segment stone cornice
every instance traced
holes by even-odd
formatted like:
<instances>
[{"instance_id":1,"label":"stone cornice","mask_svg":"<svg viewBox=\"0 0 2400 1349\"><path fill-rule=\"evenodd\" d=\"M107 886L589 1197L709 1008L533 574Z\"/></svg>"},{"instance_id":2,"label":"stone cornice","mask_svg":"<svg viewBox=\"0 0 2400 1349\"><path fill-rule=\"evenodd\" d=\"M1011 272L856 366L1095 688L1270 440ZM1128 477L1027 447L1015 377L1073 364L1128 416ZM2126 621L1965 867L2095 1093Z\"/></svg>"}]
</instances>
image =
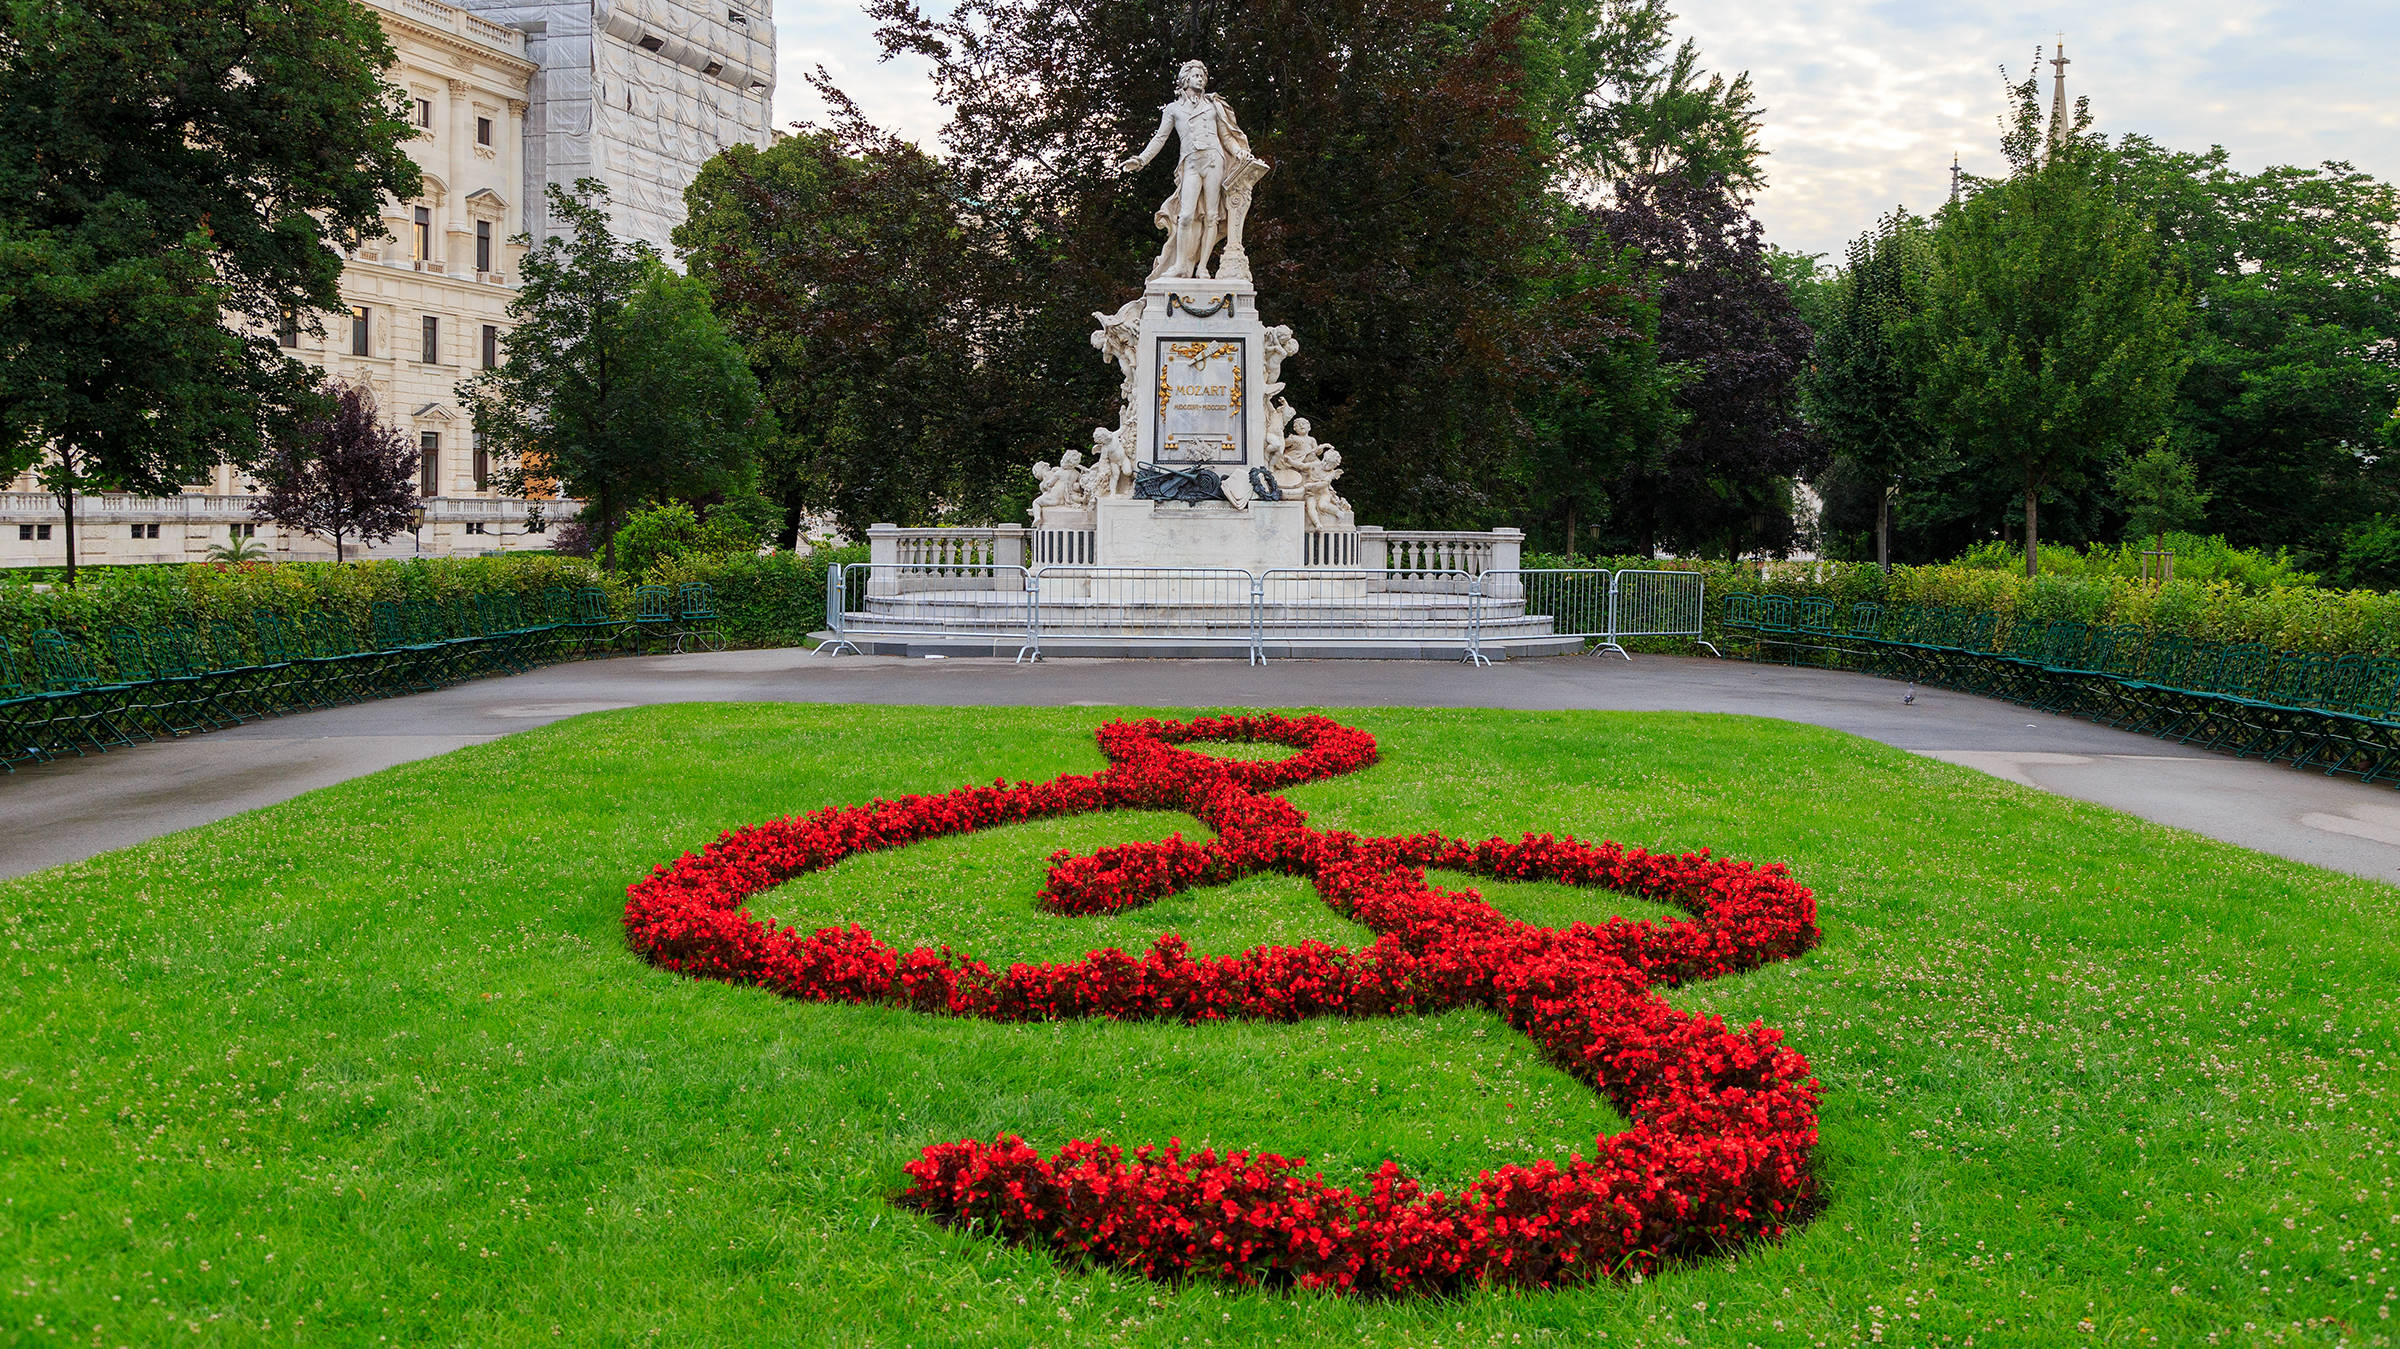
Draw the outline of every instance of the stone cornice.
<instances>
[{"instance_id":1,"label":"stone cornice","mask_svg":"<svg viewBox=\"0 0 2400 1349\"><path fill-rule=\"evenodd\" d=\"M404 31L409 37L440 49L453 56L463 56L490 63L512 73L520 71L527 82L538 70L536 63L513 53L476 43L448 30L440 29L404 14L377 6L369 6L388 31Z\"/></svg>"}]
</instances>

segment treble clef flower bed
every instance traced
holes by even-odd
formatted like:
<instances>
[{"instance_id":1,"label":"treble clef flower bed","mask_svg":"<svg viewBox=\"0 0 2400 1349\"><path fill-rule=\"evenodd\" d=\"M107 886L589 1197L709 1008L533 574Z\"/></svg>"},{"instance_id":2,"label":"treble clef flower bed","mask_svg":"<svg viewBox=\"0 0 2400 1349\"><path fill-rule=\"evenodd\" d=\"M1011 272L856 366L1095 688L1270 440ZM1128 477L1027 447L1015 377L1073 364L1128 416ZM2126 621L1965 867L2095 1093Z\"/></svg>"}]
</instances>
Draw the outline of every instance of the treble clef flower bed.
<instances>
[{"instance_id":1,"label":"treble clef flower bed","mask_svg":"<svg viewBox=\"0 0 2400 1349\"><path fill-rule=\"evenodd\" d=\"M1073 1140L1048 1157L1016 1136L931 1145L910 1165L902 1205L1012 1242L1150 1276L1392 1294L1442 1293L1476 1285L1551 1286L1655 1270L1661 1263L1779 1237L1814 1206L1817 1082L1777 1030L1677 1012L1658 991L1792 957L1817 941L1812 893L1780 867L1542 835L1468 843L1432 833L1380 838L1315 828L1273 789L1348 773L1377 761L1373 737L1323 717L1249 716L1100 727L1106 771L836 808L736 829L631 886L625 924L633 950L665 969L818 1001L885 1004L925 1013L1016 1023L1093 1017L1185 1022L1419 1015L1485 1007L1531 1038L1557 1066L1609 1099L1631 1124L1567 1163L1497 1166L1455 1193L1426 1188L1385 1161L1362 1191L1329 1184L1296 1157ZM1171 933L1140 956L1109 948L1072 962L991 967L945 948L898 951L857 925L804 935L753 918L744 903L786 881L862 853L1010 824L1115 808L1188 812L1218 836L1055 854L1039 903L1060 915L1122 912L1184 889L1271 871L1309 878L1329 907L1377 934L1363 950L1313 942L1199 957ZM1690 918L1544 928L1506 918L1474 893L1429 887L1427 868L1603 888L1671 903ZM1179 747L1193 741L1270 742L1300 751L1276 761L1226 761Z\"/></svg>"}]
</instances>

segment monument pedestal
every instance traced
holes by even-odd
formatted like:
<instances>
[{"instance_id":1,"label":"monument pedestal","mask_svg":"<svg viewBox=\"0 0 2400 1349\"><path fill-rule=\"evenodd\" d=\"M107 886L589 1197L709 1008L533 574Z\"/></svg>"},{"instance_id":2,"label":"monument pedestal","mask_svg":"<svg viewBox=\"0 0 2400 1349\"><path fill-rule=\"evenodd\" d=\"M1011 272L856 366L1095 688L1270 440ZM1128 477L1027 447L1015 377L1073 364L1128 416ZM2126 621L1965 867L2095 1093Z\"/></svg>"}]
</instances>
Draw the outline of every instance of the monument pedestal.
<instances>
[{"instance_id":1,"label":"monument pedestal","mask_svg":"<svg viewBox=\"0 0 2400 1349\"><path fill-rule=\"evenodd\" d=\"M1306 524L1301 502L1253 500L1241 508L1216 501L1194 504L1111 498L1096 503L1097 558L1104 567L1230 568L1255 573L1273 569L1302 567L1306 562Z\"/></svg>"}]
</instances>

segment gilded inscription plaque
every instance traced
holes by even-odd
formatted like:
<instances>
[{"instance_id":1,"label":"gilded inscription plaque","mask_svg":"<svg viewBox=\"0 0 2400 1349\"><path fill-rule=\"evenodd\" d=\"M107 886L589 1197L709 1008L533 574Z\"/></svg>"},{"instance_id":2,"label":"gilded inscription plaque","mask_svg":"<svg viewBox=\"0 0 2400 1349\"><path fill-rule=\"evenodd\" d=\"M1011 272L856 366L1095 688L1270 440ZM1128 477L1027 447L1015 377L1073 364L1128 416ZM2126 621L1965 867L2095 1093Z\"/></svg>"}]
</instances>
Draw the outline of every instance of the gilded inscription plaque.
<instances>
[{"instance_id":1,"label":"gilded inscription plaque","mask_svg":"<svg viewBox=\"0 0 2400 1349\"><path fill-rule=\"evenodd\" d=\"M1243 338L1181 339L1161 336L1158 340L1155 404L1157 462L1164 464L1242 464L1248 462L1243 377L1245 351Z\"/></svg>"}]
</instances>

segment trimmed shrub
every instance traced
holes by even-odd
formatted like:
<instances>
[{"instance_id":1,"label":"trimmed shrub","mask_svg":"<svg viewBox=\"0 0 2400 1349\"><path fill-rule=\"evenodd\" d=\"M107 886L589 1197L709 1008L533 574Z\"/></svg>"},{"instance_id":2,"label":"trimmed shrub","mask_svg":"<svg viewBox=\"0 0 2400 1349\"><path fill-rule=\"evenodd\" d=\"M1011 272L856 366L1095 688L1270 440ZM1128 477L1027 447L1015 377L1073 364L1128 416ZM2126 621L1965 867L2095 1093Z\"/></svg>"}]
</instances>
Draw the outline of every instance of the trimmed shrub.
<instances>
[{"instance_id":1,"label":"trimmed shrub","mask_svg":"<svg viewBox=\"0 0 2400 1349\"><path fill-rule=\"evenodd\" d=\"M2372 655L2400 654L2400 593L2280 584L2256 590L2236 580L2178 578L2163 588L2123 574L2037 576L1958 564L1894 567L1888 578L1872 563L1818 561L1754 563L1608 558L1575 560L1573 566L1694 571L1703 574L1705 590L1704 638L1722 645L1725 599L1738 592L1830 600L1845 621L1855 603L1956 607L1996 613L2003 637L2014 624L2076 620L2094 624L2124 624L2202 640L2260 642L2282 651ZM1569 566L1564 557L1528 557L1528 568ZM1679 642L1634 642L1635 649L1685 650Z\"/></svg>"}]
</instances>

